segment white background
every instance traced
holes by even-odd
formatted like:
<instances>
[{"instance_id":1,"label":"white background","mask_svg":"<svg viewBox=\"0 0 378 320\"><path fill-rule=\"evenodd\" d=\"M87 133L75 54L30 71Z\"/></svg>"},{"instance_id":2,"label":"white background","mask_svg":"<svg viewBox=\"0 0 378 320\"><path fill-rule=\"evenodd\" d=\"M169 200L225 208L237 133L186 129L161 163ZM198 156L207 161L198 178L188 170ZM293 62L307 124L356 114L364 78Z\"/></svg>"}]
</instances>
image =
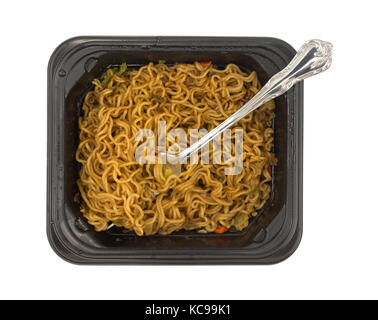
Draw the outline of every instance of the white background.
<instances>
[{"instance_id":1,"label":"white background","mask_svg":"<svg viewBox=\"0 0 378 320\"><path fill-rule=\"evenodd\" d=\"M6 1L1 3L0 16L1 47L0 52L0 140L1 196L0 216L0 298L73 298L153 299L188 298L207 299L378 298L378 221L377 130L378 126L377 83L377 9L373 7L376 1L263 1L100 1ZM47 62L52 52L63 40L78 35L183 35L238 36L271 36L285 40L297 49L306 40L316 37L334 43L334 61L330 70L305 82L304 190L304 231L302 241L297 251L287 260L274 266L76 266L61 260L48 245L45 229L46 203L46 95Z\"/></svg>"}]
</instances>

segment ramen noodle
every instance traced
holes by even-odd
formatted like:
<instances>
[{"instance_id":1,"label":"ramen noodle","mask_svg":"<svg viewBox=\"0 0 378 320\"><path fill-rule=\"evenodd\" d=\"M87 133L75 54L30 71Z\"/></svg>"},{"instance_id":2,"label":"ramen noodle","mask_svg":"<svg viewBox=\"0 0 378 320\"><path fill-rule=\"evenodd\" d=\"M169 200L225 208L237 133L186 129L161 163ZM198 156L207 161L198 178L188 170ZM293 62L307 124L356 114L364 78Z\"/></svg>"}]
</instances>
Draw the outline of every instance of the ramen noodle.
<instances>
[{"instance_id":1,"label":"ramen noodle","mask_svg":"<svg viewBox=\"0 0 378 320\"><path fill-rule=\"evenodd\" d=\"M138 235L167 234L180 230L193 230L204 233L212 232L221 233L231 230L241 230L245 228L270 197L272 176L271 169L277 161L273 153L273 124L275 103L271 101L257 109L234 125L231 132L231 145L234 149L235 129L241 129L243 133L243 159L241 172L236 175L226 175L225 170L230 163L214 163L215 153L209 152L209 164L200 160L198 164L181 164L181 172L174 173L168 165L156 163L139 164L135 159L135 152L143 142L136 139L137 132L141 129L149 129L158 137L158 122L165 121L167 131L178 128L185 130L203 128L210 131L240 108L243 104L256 94L261 87L256 72L245 73L236 64L229 64L224 68L219 68L210 62L168 65L162 62L150 63L137 69L128 69L124 63L118 68L110 68L99 78L93 80L94 88L85 95L79 120L79 143L75 157L80 164L80 174L77 182L82 199L81 212L96 231L104 231L114 224Z\"/></svg>"}]
</instances>

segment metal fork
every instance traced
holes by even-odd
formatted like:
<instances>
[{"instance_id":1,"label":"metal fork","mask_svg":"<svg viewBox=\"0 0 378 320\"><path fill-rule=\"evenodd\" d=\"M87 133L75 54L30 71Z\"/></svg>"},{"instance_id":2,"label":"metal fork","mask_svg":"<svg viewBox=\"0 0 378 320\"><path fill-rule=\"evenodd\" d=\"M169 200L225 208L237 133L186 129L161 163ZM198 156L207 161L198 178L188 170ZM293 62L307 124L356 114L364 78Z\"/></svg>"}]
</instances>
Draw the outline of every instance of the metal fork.
<instances>
[{"instance_id":1,"label":"metal fork","mask_svg":"<svg viewBox=\"0 0 378 320\"><path fill-rule=\"evenodd\" d=\"M328 42L314 39L308 41L302 45L293 59L284 69L273 76L261 89L254 97L247 102L236 112L196 142L176 155L167 153L160 152L161 155L166 155L168 163L182 163L182 160L189 157L207 144L228 128L253 111L265 103L281 95L289 90L296 83L326 70L330 67L332 59L332 44Z\"/></svg>"}]
</instances>

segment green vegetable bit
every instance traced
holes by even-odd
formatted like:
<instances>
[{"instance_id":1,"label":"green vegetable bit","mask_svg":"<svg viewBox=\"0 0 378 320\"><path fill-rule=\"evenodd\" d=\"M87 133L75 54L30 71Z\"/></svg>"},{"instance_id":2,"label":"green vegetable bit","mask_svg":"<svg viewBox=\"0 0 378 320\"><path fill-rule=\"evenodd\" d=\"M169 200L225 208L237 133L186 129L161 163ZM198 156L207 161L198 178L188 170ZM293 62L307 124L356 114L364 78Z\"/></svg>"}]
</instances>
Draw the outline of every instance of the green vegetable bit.
<instances>
[{"instance_id":1,"label":"green vegetable bit","mask_svg":"<svg viewBox=\"0 0 378 320\"><path fill-rule=\"evenodd\" d=\"M125 62L123 63L122 63L120 67L118 72L115 74L118 76L122 75L126 70L127 68L127 66Z\"/></svg>"},{"instance_id":2,"label":"green vegetable bit","mask_svg":"<svg viewBox=\"0 0 378 320\"><path fill-rule=\"evenodd\" d=\"M104 79L101 84L104 88L107 85L114 75L120 76L126 71L127 67L126 62L122 63L118 71L115 73L114 69L109 69Z\"/></svg>"}]
</instances>

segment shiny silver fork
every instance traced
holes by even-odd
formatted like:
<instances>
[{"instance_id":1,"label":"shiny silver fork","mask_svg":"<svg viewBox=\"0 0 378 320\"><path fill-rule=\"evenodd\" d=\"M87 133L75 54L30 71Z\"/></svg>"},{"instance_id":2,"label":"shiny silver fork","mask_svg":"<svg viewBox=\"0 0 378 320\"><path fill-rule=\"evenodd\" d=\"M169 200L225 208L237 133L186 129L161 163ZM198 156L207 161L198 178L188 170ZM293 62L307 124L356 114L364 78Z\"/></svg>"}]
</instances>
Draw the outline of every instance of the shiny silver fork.
<instances>
[{"instance_id":1,"label":"shiny silver fork","mask_svg":"<svg viewBox=\"0 0 378 320\"><path fill-rule=\"evenodd\" d=\"M326 70L330 67L332 60L332 44L328 42L319 40L310 40L303 44L293 59L284 69L273 76L261 89L254 97L247 102L236 112L196 142L176 155L167 153L159 153L167 156L168 163L182 163L182 160L189 157L207 144L228 128L253 111L267 102L281 95L289 90L296 83Z\"/></svg>"}]
</instances>

